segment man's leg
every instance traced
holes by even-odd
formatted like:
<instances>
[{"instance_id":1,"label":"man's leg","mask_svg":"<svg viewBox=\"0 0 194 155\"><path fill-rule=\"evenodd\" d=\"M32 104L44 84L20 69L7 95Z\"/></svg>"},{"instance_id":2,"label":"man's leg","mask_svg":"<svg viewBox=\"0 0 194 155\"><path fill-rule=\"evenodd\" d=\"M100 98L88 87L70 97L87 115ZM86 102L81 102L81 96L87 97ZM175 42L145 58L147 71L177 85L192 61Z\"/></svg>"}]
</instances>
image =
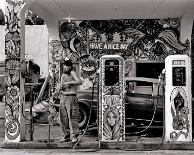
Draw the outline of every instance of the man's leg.
<instances>
[{"instance_id":1,"label":"man's leg","mask_svg":"<svg viewBox=\"0 0 194 155\"><path fill-rule=\"evenodd\" d=\"M72 141L77 141L77 137L79 132L79 128L78 121L79 110L76 96L68 96L68 102L66 102L66 108L68 113L69 119L69 125L71 136Z\"/></svg>"},{"instance_id":2,"label":"man's leg","mask_svg":"<svg viewBox=\"0 0 194 155\"><path fill-rule=\"evenodd\" d=\"M69 141L70 139L70 133L69 124L69 120L68 113L66 107L66 97L61 96L60 103L60 109L59 113L60 117L60 123L62 131L63 137L64 137L64 141Z\"/></svg>"},{"instance_id":3,"label":"man's leg","mask_svg":"<svg viewBox=\"0 0 194 155\"><path fill-rule=\"evenodd\" d=\"M75 95L72 106L71 119L71 124L73 133L72 131L72 137L77 139L79 132L79 125L78 121L79 115L79 107L76 96ZM73 142L73 139L72 140Z\"/></svg>"}]
</instances>

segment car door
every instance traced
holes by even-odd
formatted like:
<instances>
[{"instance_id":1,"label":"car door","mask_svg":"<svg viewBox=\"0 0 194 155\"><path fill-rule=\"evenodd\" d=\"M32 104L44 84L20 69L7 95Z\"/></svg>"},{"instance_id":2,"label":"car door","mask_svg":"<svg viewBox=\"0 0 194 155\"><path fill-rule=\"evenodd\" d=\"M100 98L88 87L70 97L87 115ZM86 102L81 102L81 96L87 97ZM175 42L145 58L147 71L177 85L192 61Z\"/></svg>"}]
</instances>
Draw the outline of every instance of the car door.
<instances>
[{"instance_id":1,"label":"car door","mask_svg":"<svg viewBox=\"0 0 194 155\"><path fill-rule=\"evenodd\" d=\"M151 78L135 77L126 78L126 80L129 82L133 82L135 86L135 88L133 92L126 92L125 104L126 114L126 122L130 123L132 122L136 124L146 124L150 122L154 115L154 121L160 123L161 123L163 114L163 105L162 98L160 95L156 94L153 93L158 91L154 89L158 89L158 87L154 86L158 81L158 79ZM141 86L142 85L138 84L142 82L151 83L151 85Z\"/></svg>"}]
</instances>

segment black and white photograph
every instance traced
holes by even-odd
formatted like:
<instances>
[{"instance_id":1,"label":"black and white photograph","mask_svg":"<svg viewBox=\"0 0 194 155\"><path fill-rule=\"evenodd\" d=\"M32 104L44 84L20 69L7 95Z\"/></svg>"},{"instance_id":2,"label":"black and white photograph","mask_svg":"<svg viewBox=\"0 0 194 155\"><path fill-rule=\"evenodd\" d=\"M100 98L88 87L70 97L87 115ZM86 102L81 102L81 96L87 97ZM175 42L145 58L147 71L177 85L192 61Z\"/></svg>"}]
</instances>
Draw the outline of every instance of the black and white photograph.
<instances>
[{"instance_id":1,"label":"black and white photograph","mask_svg":"<svg viewBox=\"0 0 194 155\"><path fill-rule=\"evenodd\" d=\"M194 154L194 99L192 95L194 91L193 79L194 53L194 0L0 0L0 155L22 155L20 154L33 155L101 154L160 155L166 154L187 155Z\"/></svg>"}]
</instances>

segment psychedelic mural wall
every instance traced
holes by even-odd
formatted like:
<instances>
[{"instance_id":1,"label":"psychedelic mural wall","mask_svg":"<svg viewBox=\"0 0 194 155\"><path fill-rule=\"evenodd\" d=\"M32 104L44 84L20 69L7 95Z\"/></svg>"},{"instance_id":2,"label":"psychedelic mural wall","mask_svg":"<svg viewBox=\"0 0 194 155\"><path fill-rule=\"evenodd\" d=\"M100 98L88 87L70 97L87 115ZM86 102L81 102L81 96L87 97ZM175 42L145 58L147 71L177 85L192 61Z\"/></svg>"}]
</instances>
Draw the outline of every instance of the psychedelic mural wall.
<instances>
[{"instance_id":1,"label":"psychedelic mural wall","mask_svg":"<svg viewBox=\"0 0 194 155\"><path fill-rule=\"evenodd\" d=\"M26 0L6 0L6 4L5 23L5 57L6 55L5 64L5 74L6 72L5 78L7 90L6 95L5 117L6 121L5 126L5 139L13 141L17 139L21 140L22 139L21 134L21 123L20 121L22 116L20 114L20 107L24 106L20 103L25 101L21 98L20 89L20 73L21 67L20 63L21 57L20 59L21 49L21 28L20 23L21 25L20 15L21 7L28 1Z\"/></svg>"},{"instance_id":2,"label":"psychedelic mural wall","mask_svg":"<svg viewBox=\"0 0 194 155\"><path fill-rule=\"evenodd\" d=\"M53 58L52 62L50 63L52 70L56 73L56 77L58 76L57 71L59 74L59 63L61 59L67 57L71 59L75 62L79 63L79 73L82 79L83 83L80 87L81 90L91 90L92 86L92 81L96 74L99 64L99 58L104 55L110 55L115 54L119 55L123 57L125 61L125 76L135 76L135 63L139 61L163 61L168 55L179 54L189 54L190 44L188 40L184 43L179 42L180 24L180 19L148 19L146 20L124 20L82 21L76 21L72 22L62 21L60 22L59 31L60 40L50 41L50 57ZM114 48L113 45L101 47L98 43L103 43L110 44L115 43L122 44L120 43L126 44L126 48L120 49Z\"/></svg>"}]
</instances>

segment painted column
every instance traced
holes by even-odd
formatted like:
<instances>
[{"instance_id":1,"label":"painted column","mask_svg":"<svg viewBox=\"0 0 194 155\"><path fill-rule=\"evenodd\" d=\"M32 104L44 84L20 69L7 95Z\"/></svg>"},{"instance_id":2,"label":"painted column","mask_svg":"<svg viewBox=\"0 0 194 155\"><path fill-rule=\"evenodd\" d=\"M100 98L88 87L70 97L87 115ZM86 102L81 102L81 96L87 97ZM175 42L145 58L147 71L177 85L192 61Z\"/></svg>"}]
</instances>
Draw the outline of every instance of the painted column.
<instances>
[{"instance_id":1,"label":"painted column","mask_svg":"<svg viewBox=\"0 0 194 155\"><path fill-rule=\"evenodd\" d=\"M53 93L56 88L58 83L60 79L60 61L62 57L63 59L63 47L59 38L59 32L58 28L59 26L57 21L56 24L57 25L50 25L48 22L47 24L49 35L49 54L48 52L49 58L49 73L52 77L52 81L51 94Z\"/></svg>"},{"instance_id":2,"label":"painted column","mask_svg":"<svg viewBox=\"0 0 194 155\"><path fill-rule=\"evenodd\" d=\"M72 53L69 48L68 41L69 40L75 36L76 29L77 27L75 23L73 22L64 22L66 23L61 22L62 24L61 26L60 22L54 18L52 19L54 20L49 20L53 22L51 23L47 22L48 29L49 33L49 72L50 74L53 78L53 83L54 83L53 88L51 91L53 92L55 90L60 79L61 71L60 65L61 60L67 57L72 60L74 61L74 57Z\"/></svg>"},{"instance_id":3,"label":"painted column","mask_svg":"<svg viewBox=\"0 0 194 155\"><path fill-rule=\"evenodd\" d=\"M25 49L24 43L25 33L24 13L22 10L27 2L27 0L6 0L5 17L5 68L6 88L7 92L6 93L6 98L5 117L6 121L5 126L5 142L17 142L25 140L25 130L24 107L24 80L21 76L21 69L24 61Z\"/></svg>"},{"instance_id":4,"label":"painted column","mask_svg":"<svg viewBox=\"0 0 194 155\"><path fill-rule=\"evenodd\" d=\"M57 86L60 79L60 61L63 56L63 47L60 40L59 35L59 22L56 18L49 16L50 18L50 20L45 20L46 24L47 24L49 36L48 40L49 46L48 50L49 64L49 76L51 76L49 83L50 83L50 95L53 96L52 95L56 90ZM56 124L60 123L58 121L59 114L53 107L53 110L50 116L49 115L50 120L49 118L50 123ZM53 98L51 97L50 100L51 103L54 103ZM52 21L52 23L50 22L48 21Z\"/></svg>"}]
</instances>

